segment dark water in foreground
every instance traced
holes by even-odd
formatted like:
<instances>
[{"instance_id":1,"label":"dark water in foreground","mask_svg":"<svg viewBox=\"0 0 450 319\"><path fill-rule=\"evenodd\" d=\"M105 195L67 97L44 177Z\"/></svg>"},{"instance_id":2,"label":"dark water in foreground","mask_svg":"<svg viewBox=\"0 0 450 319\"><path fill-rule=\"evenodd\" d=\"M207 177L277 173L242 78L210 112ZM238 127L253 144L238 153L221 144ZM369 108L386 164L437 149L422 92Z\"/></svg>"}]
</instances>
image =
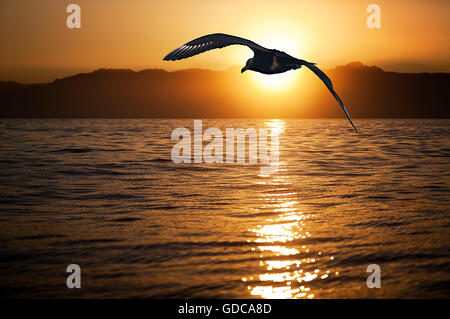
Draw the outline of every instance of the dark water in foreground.
<instances>
[{"instance_id":1,"label":"dark water in foreground","mask_svg":"<svg viewBox=\"0 0 450 319\"><path fill-rule=\"evenodd\" d=\"M280 164L269 174L261 175L259 164L174 164L170 159L172 129L176 127L192 127L193 120L0 120L0 284L2 295L10 297L276 297L284 298L450 297L450 120L355 120L362 133L355 135L345 120L203 120L204 127L269 127L280 132ZM382 273L382 289L367 289L365 268L371 263L380 264ZM66 267L74 262L82 268L82 289L66 289Z\"/></svg>"}]
</instances>

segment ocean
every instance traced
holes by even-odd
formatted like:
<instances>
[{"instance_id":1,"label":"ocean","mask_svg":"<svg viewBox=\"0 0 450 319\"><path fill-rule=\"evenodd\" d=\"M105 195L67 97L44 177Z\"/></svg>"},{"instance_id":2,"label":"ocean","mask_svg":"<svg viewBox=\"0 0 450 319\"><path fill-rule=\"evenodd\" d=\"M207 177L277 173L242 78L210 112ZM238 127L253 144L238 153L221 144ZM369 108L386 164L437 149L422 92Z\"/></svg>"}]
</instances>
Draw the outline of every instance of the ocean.
<instances>
[{"instance_id":1,"label":"ocean","mask_svg":"<svg viewBox=\"0 0 450 319\"><path fill-rule=\"evenodd\" d=\"M261 163L174 163L171 159L171 151L176 142L171 140L172 131L179 127L193 128L193 119L1 119L0 127L0 290L3 297L14 298L404 298L450 298L450 119L354 119L360 134L355 134L346 119L275 120L205 119L202 127L230 128L268 128L279 133L279 162L267 174L261 174ZM68 289L66 268L71 263L81 267L81 289ZM381 272L381 288L368 288L366 281L370 264L379 265Z\"/></svg>"}]
</instances>

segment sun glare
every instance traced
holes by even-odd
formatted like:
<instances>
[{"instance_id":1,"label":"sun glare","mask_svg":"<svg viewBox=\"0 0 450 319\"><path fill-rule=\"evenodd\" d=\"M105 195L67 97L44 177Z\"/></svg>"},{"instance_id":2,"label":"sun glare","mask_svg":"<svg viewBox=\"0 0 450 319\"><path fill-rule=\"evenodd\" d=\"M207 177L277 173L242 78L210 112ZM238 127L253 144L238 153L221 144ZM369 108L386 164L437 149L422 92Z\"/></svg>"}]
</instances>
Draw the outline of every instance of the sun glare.
<instances>
[{"instance_id":1,"label":"sun glare","mask_svg":"<svg viewBox=\"0 0 450 319\"><path fill-rule=\"evenodd\" d=\"M251 77L253 83L260 87L264 90L277 91L275 92L284 91L291 89L294 84L297 77L294 71L288 71L288 72L277 74L268 75L257 73L252 74Z\"/></svg>"}]
</instances>

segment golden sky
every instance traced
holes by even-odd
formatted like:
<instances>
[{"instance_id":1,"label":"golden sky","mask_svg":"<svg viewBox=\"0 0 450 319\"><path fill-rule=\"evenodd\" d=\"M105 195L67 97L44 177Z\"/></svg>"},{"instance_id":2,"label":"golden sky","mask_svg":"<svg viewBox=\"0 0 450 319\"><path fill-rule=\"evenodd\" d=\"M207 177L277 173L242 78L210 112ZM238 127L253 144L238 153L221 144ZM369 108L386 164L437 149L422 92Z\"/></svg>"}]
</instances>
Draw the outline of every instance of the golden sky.
<instances>
[{"instance_id":1,"label":"golden sky","mask_svg":"<svg viewBox=\"0 0 450 319\"><path fill-rule=\"evenodd\" d=\"M440 71L450 72L450 0L423 1L415 0L316 0L312 1L300 0L219 1L179 0L70 0L0 0L0 80L14 80L23 82L52 80L56 77L99 68L129 68L137 70L148 68L163 68L169 70L188 68L205 68L221 70L237 65L243 66L252 53L248 48L235 46L213 51L179 62L165 62L161 59L170 51L196 37L215 32L227 33L248 38L266 47L279 49L300 58L315 62L325 69L355 61L370 65L376 65L388 70L411 72ZM72 2L81 6L81 29L67 29L66 24L66 6ZM371 2L381 6L381 29L369 29L366 24L367 13L366 8Z\"/></svg>"}]
</instances>

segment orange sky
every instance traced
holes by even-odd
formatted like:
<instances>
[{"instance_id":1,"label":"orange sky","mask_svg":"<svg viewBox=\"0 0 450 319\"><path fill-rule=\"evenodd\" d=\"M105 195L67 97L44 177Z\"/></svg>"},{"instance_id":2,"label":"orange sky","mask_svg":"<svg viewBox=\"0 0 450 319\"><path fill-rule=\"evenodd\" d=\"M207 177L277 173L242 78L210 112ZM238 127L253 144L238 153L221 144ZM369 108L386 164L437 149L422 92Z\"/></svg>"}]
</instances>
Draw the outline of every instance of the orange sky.
<instances>
[{"instance_id":1,"label":"orange sky","mask_svg":"<svg viewBox=\"0 0 450 319\"><path fill-rule=\"evenodd\" d=\"M411 0L373 0L369 1L345 0L286 1L282 0L239 1L231 0L188 1L182 0L159 1L139 0L70 0L0 0L0 80L13 80L22 82L45 81L82 71L88 71L102 67L142 69L147 68L164 68L170 70L194 68L226 69L235 65L242 65L253 54L248 48L236 46L210 52L179 62L163 62L162 58L171 50L198 36L216 32L228 33L249 38L269 48L278 48L298 57L315 62L325 69L357 60L370 65L377 65L388 70L412 72L429 71L441 71L450 72L450 1L444 0L425 1ZM82 29L71 29L66 28L66 5L76 3L82 7ZM366 6L372 2L381 6L381 29L369 29L366 25Z\"/></svg>"}]
</instances>

